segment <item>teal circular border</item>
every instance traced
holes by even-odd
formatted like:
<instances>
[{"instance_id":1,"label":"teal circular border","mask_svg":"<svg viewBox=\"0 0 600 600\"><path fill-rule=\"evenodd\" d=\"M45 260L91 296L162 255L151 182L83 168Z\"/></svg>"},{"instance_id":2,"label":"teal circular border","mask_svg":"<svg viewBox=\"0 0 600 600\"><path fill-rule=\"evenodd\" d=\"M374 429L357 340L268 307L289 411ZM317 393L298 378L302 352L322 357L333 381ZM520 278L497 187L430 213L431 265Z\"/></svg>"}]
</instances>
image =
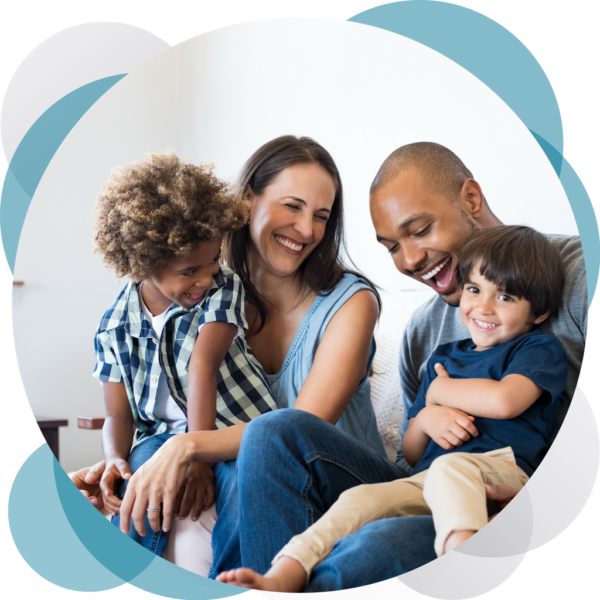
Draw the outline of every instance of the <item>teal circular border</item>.
<instances>
[{"instance_id":1,"label":"teal circular border","mask_svg":"<svg viewBox=\"0 0 600 600\"><path fill-rule=\"evenodd\" d=\"M171 598L220 598L246 592L200 577L153 556L124 536L98 514L72 485L69 479L44 445L25 462L13 484L9 504L9 519L12 535L21 554L38 573L56 585L81 591L95 591L112 588L126 582L158 595ZM443 2L412 0L379 6L352 17L349 21L379 28L410 38L446 56L473 74L503 99L528 128L548 158L559 178L571 205L581 237L587 268L589 304L595 292L600 264L600 240L597 221L589 196L574 170L563 156L563 129L557 101L543 69L523 44L511 33L494 21L472 10ZM51 106L31 127L15 151L4 182L0 207L0 229L6 258L12 273L24 220L41 178L56 152L71 130L92 105L126 74L117 74L78 88ZM38 519L34 527L31 515L36 513L36 502L41 480L46 480L51 498L45 502L45 520L41 529ZM55 548L58 538L62 559L40 551L44 538Z\"/></svg>"}]
</instances>

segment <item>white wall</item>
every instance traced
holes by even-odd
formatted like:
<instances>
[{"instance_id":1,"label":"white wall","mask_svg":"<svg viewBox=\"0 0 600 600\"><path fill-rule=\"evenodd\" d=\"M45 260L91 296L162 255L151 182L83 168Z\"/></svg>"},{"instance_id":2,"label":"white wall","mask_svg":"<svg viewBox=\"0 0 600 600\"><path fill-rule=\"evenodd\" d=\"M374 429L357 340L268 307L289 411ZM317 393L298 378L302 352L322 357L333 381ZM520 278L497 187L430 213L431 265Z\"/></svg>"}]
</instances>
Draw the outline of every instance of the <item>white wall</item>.
<instances>
[{"instance_id":1,"label":"white wall","mask_svg":"<svg viewBox=\"0 0 600 600\"><path fill-rule=\"evenodd\" d=\"M219 173L228 178L236 173L249 155L263 142L284 133L312 136L330 151L339 167L346 192L348 235L351 255L361 267L389 289L407 289L419 284L397 276L383 248L373 242L375 235L368 213L368 188L383 159L398 146L415 141L436 141L453 149L474 173L497 215L505 222L530 224L545 232L577 233L570 207L553 169L529 131L493 92L455 63L417 43L388 32L351 23L311 20L284 20L248 24L224 29L187 41L175 49L174 65L179 69L179 130L178 151L197 161L215 162Z\"/></svg>"},{"instance_id":2,"label":"white wall","mask_svg":"<svg viewBox=\"0 0 600 600\"><path fill-rule=\"evenodd\" d=\"M145 151L159 152L177 144L173 96L174 84L156 89L150 78L132 88L125 85L114 98L103 97L73 130L55 156L38 187L24 225L15 266L15 279L24 281L25 285L13 293L13 317L16 349L24 385L34 413L38 415L67 418L70 426L60 429L60 462L68 472L101 459L100 431L77 430L77 415L104 415L101 385L91 376L95 363L94 334L101 316L113 302L124 283L102 266L100 257L92 253L92 209L97 195L112 168L142 156Z\"/></svg>"},{"instance_id":3,"label":"white wall","mask_svg":"<svg viewBox=\"0 0 600 600\"><path fill-rule=\"evenodd\" d=\"M345 190L349 251L359 267L390 292L419 285L398 275L384 249L376 243L368 212L368 187L382 161L395 147L418 140L436 141L453 149L474 173L494 211L507 223L527 223L545 232L576 233L575 223L560 183L538 145L521 122L488 88L450 60L412 41L384 31L352 23L313 19L265 21L230 27L195 38L163 53L122 80L85 115L59 150L41 182L26 219L16 263L15 278L25 280L25 287L15 295L14 324L17 351L23 379L34 413L69 418L70 427L61 431L61 461L68 471L100 458L98 434L76 430L77 414L102 414L101 387L90 377L94 366L93 335L99 319L122 286L91 251L91 212L96 195L112 167L140 157L147 151L159 152L170 147L190 162L214 162L220 176L233 179L248 156L261 144L284 133L312 136L329 150L340 168Z\"/></svg>"}]
</instances>

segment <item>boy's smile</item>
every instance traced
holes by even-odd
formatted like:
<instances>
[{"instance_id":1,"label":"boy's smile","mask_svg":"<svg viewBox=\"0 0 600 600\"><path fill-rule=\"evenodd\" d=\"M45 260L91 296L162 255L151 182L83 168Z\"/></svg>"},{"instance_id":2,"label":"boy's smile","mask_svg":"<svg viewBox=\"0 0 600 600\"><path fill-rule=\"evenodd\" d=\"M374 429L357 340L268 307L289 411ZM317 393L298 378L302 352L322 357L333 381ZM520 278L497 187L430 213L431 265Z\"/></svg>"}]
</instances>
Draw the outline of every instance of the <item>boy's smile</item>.
<instances>
[{"instance_id":1,"label":"boy's smile","mask_svg":"<svg viewBox=\"0 0 600 600\"><path fill-rule=\"evenodd\" d=\"M196 251L184 258L180 259L164 268L157 274L146 279L142 288L142 297L145 304L153 315L158 315L165 311L174 303L188 309L192 308L202 301L213 280L219 269L219 262L221 251L222 237L212 242L201 242Z\"/></svg>"},{"instance_id":2,"label":"boy's smile","mask_svg":"<svg viewBox=\"0 0 600 600\"><path fill-rule=\"evenodd\" d=\"M481 261L478 261L470 273L469 280L465 282L460 302L460 307L462 322L468 330L475 345L475 350L481 351L515 339L531 330L535 324L539 324L547 318L548 314L543 315L533 320L531 304L528 300L507 293L480 274Z\"/></svg>"}]
</instances>

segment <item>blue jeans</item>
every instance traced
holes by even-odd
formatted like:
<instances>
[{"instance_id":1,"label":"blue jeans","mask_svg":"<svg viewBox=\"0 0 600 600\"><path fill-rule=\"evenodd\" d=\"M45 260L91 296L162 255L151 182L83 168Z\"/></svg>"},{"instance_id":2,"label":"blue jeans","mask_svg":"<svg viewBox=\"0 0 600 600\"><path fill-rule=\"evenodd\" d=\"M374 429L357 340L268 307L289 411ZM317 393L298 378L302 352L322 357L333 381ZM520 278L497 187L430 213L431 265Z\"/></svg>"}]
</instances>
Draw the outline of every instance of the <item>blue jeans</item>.
<instances>
[{"instance_id":1,"label":"blue jeans","mask_svg":"<svg viewBox=\"0 0 600 600\"><path fill-rule=\"evenodd\" d=\"M375 583L389 579L413 570L435 559L436 555L434 549L435 531L432 516L416 516L412 517L398 517L376 521L366 525L353 534L339 541L326 559L315 567L304 593L343 590Z\"/></svg>"},{"instance_id":2,"label":"blue jeans","mask_svg":"<svg viewBox=\"0 0 600 600\"><path fill-rule=\"evenodd\" d=\"M231 532L238 532L239 506L237 460L221 463L217 463L213 465L215 476L215 489L217 520L214 526L212 536L213 557L221 557L221 561L214 560L208 576L213 579L223 570L222 564L241 564L240 547L237 535Z\"/></svg>"},{"instance_id":3,"label":"blue jeans","mask_svg":"<svg viewBox=\"0 0 600 600\"><path fill-rule=\"evenodd\" d=\"M226 523L213 531L214 558L212 576L223 570L244 566L265 574L276 553L294 536L312 525L337 499L342 492L359 484L387 482L406 476L402 469L341 430L306 412L290 409L280 409L254 419L245 429L237 462L238 507L239 519L229 513ZM422 546L425 551L414 553L414 560L407 556L386 556L388 566L384 578L389 578L426 563L434 558L431 518L410 526L410 536L418 534L419 524L424 525L423 544L419 538L405 540L411 554ZM369 574L375 566L379 582L382 565L375 563L374 556L360 550L365 540L370 540L369 529L363 528L337 545L332 557L348 552L361 554L361 568L347 562L346 568L357 572L359 585L373 582ZM401 538L408 529L405 524L397 525L398 519L389 519L395 522ZM342 569L342 563L331 562L329 572ZM369 542L376 547L385 547L385 543ZM394 547L403 547L404 542L396 540ZM313 580L321 580L321 568ZM377 563L383 562L377 553Z\"/></svg>"},{"instance_id":4,"label":"blue jeans","mask_svg":"<svg viewBox=\"0 0 600 600\"><path fill-rule=\"evenodd\" d=\"M133 448L128 458L128 462L133 474L146 462L152 457L155 453L173 434L157 434L147 439ZM128 536L148 550L161 557L167 542L167 534L161 531L154 532L150 526L147 516L145 518L146 536L141 536L136 530L132 519L130 525L130 530ZM126 491L128 482L125 480L121 480L117 487L116 495L122 500ZM120 514L111 518L111 522L118 527L120 527Z\"/></svg>"}]
</instances>

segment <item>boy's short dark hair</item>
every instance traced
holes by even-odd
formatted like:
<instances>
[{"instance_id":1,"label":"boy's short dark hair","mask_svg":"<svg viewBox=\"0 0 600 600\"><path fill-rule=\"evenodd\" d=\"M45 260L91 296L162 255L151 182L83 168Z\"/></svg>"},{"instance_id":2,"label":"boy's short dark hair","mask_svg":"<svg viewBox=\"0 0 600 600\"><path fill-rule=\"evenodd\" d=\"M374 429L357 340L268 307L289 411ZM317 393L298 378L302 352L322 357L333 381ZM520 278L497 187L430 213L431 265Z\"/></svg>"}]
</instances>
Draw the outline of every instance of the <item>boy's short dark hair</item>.
<instances>
[{"instance_id":1,"label":"boy's short dark hair","mask_svg":"<svg viewBox=\"0 0 600 600\"><path fill-rule=\"evenodd\" d=\"M562 259L558 251L545 235L527 226L500 226L483 230L466 244L459 254L459 276L462 284L468 281L471 272L477 262L481 259L480 274L508 294L523 298L530 302L534 319L550 311L551 315L559 310L565 279L565 273Z\"/></svg>"},{"instance_id":2,"label":"boy's short dark hair","mask_svg":"<svg viewBox=\"0 0 600 600\"><path fill-rule=\"evenodd\" d=\"M210 242L227 233L243 226L248 213L248 203L235 195L230 185L214 176L212 165L196 165L183 163L172 151L159 155L149 154L142 160L130 163L116 170L105 185L97 200L95 211L95 223L94 250L103 256L103 263L120 277L127 275L136 283L156 274L169 264L191 253L203 242Z\"/></svg>"}]
</instances>

